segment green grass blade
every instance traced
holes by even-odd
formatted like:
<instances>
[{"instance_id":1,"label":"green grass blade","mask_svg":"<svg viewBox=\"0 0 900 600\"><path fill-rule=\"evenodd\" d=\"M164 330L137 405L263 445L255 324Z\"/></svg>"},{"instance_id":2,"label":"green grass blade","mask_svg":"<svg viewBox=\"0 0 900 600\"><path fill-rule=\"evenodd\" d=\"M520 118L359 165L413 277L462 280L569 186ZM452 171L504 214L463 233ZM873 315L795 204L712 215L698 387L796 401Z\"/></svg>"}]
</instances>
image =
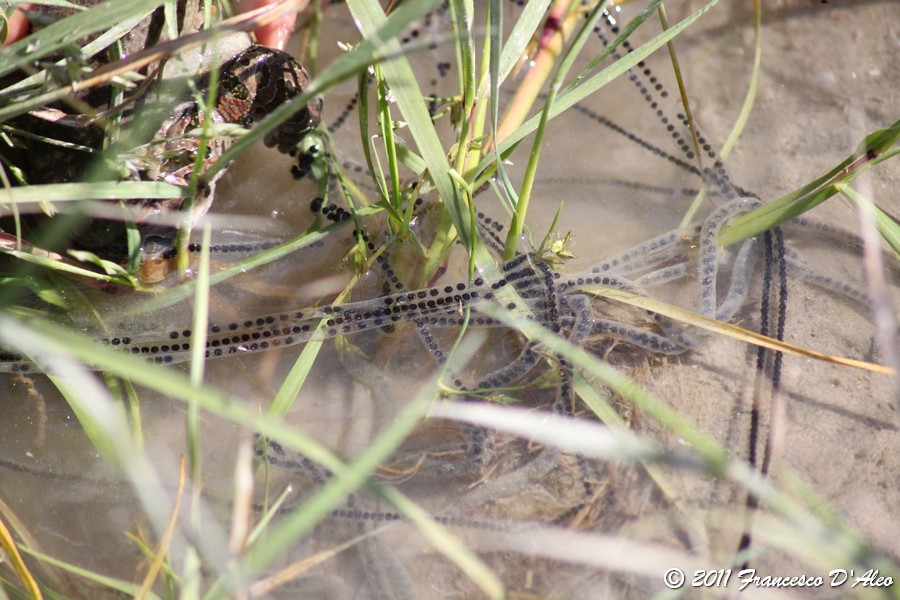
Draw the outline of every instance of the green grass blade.
<instances>
[{"instance_id":1,"label":"green grass blade","mask_svg":"<svg viewBox=\"0 0 900 600\"><path fill-rule=\"evenodd\" d=\"M200 260L198 266L192 325L193 334L190 361L190 381L197 388L202 387L205 374L207 333L209 322L209 288L211 229L208 223L203 229ZM201 485L200 440L199 434L200 412L198 404L192 398L188 404L186 419L188 461L188 471L192 486L192 519L199 518L198 508Z\"/></svg>"},{"instance_id":2,"label":"green grass blade","mask_svg":"<svg viewBox=\"0 0 900 600\"><path fill-rule=\"evenodd\" d=\"M144 12L118 22L111 28L105 31L98 37L84 46L80 51L81 55L87 57L94 56L127 34L145 18L148 13ZM18 90L25 90L29 88L42 86L51 81L49 74L45 69L37 73L3 89L0 93L0 104L4 103L3 99ZM56 64L60 66L65 64L63 60ZM34 36L40 36L43 31L39 31Z\"/></svg>"},{"instance_id":3,"label":"green grass blade","mask_svg":"<svg viewBox=\"0 0 900 600\"><path fill-rule=\"evenodd\" d=\"M459 187L459 177L452 176L450 165L425 104L416 78L396 39L383 37L381 30L387 21L382 8L375 0L348 0L348 4L364 36L381 44L394 59L383 63L382 68L394 94L399 108L422 157L428 168L429 174L465 247L473 254L479 267L491 270L495 269L494 262L471 223L469 216L469 207L466 202L466 192ZM434 0L405 4L394 16L410 5L434 5Z\"/></svg>"},{"instance_id":4,"label":"green grass blade","mask_svg":"<svg viewBox=\"0 0 900 600\"><path fill-rule=\"evenodd\" d=\"M380 118L381 135L387 157L390 180L390 186L384 183L385 192L389 190L386 198L396 214L400 214L402 210L401 185L397 152L397 146L394 136L394 126L388 99L388 89L386 83L381 74L381 68L375 67L377 110ZM401 235L405 235L408 229L408 220L402 223Z\"/></svg>"},{"instance_id":5,"label":"green grass blade","mask_svg":"<svg viewBox=\"0 0 900 600\"><path fill-rule=\"evenodd\" d=\"M317 327L313 335L304 347L290 371L281 384L267 412L271 416L278 419L285 418L299 393L316 359L324 341L323 329L325 325L324 318Z\"/></svg>"},{"instance_id":6,"label":"green grass blade","mask_svg":"<svg viewBox=\"0 0 900 600\"><path fill-rule=\"evenodd\" d=\"M499 600L506 597L503 583L477 555L466 547L459 539L432 518L427 512L404 496L394 488L384 487L378 492L390 502L412 522L423 536L442 554L463 571L472 581L478 585L488 598Z\"/></svg>"},{"instance_id":7,"label":"green grass blade","mask_svg":"<svg viewBox=\"0 0 900 600\"><path fill-rule=\"evenodd\" d=\"M45 354L54 353L72 357L94 368L129 380L133 383L161 393L187 404L193 400L203 410L234 423L251 428L258 433L304 455L334 473L342 472L344 465L328 450L310 438L300 434L294 429L267 415L261 415L243 399L234 397L206 385L197 389L184 374L100 344L84 336L48 322L41 318L14 318L0 312L0 345L13 350L22 350L20 341L26 338L33 340L33 347ZM153 489L155 479L149 476L146 481L136 483L136 487ZM126 458L130 442L125 441L121 445L120 458ZM169 515L161 514L160 523L165 523ZM159 511L155 508L148 511L154 515ZM157 498L157 506L165 505ZM120 431L129 431L126 424Z\"/></svg>"},{"instance_id":8,"label":"green grass blade","mask_svg":"<svg viewBox=\"0 0 900 600\"><path fill-rule=\"evenodd\" d=\"M602 71L589 78L582 80L576 79L576 83L561 91L549 113L548 118L552 119L562 114L572 106L600 90L606 85L629 70L678 35L717 4L719 0L710 0L703 7L674 26L656 36ZM503 157L517 143L536 130L541 120L541 115L535 115L512 132L497 146ZM478 165L477 172L482 173L493 161L493 157L487 157Z\"/></svg>"},{"instance_id":9,"label":"green grass blade","mask_svg":"<svg viewBox=\"0 0 900 600\"><path fill-rule=\"evenodd\" d=\"M286 488L275 500L249 534L246 541L247 545L251 545L261 538L267 530L267 527L278 514L279 510L291 493L291 488Z\"/></svg>"},{"instance_id":10,"label":"green grass blade","mask_svg":"<svg viewBox=\"0 0 900 600\"><path fill-rule=\"evenodd\" d=\"M888 243L894 252L896 256L900 256L900 225L880 209L869 199L863 196L851 187L844 185L838 185L839 191L849 199L861 210L867 205L874 217L874 223L877 229L882 236Z\"/></svg>"},{"instance_id":11,"label":"green grass blade","mask_svg":"<svg viewBox=\"0 0 900 600\"><path fill-rule=\"evenodd\" d=\"M34 211L41 210L46 203L65 202L74 202L90 200L149 199L163 199L184 198L188 195L185 188L161 182L128 181L118 182L104 181L106 182L79 182L39 185L8 188L0 191L0 205L9 204L18 206L20 211L25 212L30 208ZM32 203L34 207L27 207Z\"/></svg>"},{"instance_id":12,"label":"green grass blade","mask_svg":"<svg viewBox=\"0 0 900 600\"><path fill-rule=\"evenodd\" d=\"M115 283L131 287L135 284L133 280L130 276L121 276L98 273L60 260L24 251L10 251L2 250L0 253L6 254L15 258L25 263L33 264L48 269L70 274L104 283Z\"/></svg>"},{"instance_id":13,"label":"green grass blade","mask_svg":"<svg viewBox=\"0 0 900 600\"><path fill-rule=\"evenodd\" d=\"M502 74L503 56L509 46L500 46L503 8L499 0L491 0L490 9L492 15L496 15L496 23L491 22L490 67L490 102L491 134L494 140L499 135L501 112L499 106L500 87L501 81L506 76ZM504 163L496 144L492 144L488 156L493 155L499 181L492 184L511 212L518 203L518 194L505 168ZM524 35L524 30L515 31L526 22L524 18L535 21L526 27L536 27L541 23L548 2L533 0L527 7L511 36L518 43L527 44L528 40L522 40L519 36ZM478 176L477 165L473 165L466 175L473 180ZM537 10L542 5L541 12L528 12ZM513 65L509 63L506 75ZM475 185L480 186L481 181Z\"/></svg>"},{"instance_id":14,"label":"green grass blade","mask_svg":"<svg viewBox=\"0 0 900 600\"><path fill-rule=\"evenodd\" d=\"M340 228L347 226L348 221L341 221L314 231L306 232L283 244L258 253L210 275L210 285L214 286L235 277L283 258L294 252L298 251L326 238L329 234ZM192 296L195 292L196 283L192 281L179 285L154 298L150 298L138 304L132 309L123 312L122 317L130 317L140 314L144 314L171 306ZM374 214L382 209L377 207L367 207L356 211L360 215Z\"/></svg>"},{"instance_id":15,"label":"green grass blade","mask_svg":"<svg viewBox=\"0 0 900 600\"><path fill-rule=\"evenodd\" d=\"M376 468L390 456L419 422L430 406L438 378L433 377L421 390L412 401L402 408L398 414L359 458L347 466L342 466L335 471L335 476L317 493L280 524L279 528L267 537L264 545L254 547L249 558L249 566L254 571L264 568L280 556L300 537L310 531L349 495L364 485Z\"/></svg>"},{"instance_id":16,"label":"green grass blade","mask_svg":"<svg viewBox=\"0 0 900 600\"><path fill-rule=\"evenodd\" d=\"M744 129L752 111L757 93L761 65L762 45L762 8L760 0L753 0L754 12L754 55L748 88L738 116L719 153L720 160L724 162L729 155ZM679 226L684 228L693 222L707 195L708 186L705 182L699 193L686 212ZM697 140L695 129L692 125L692 137L696 145ZM695 149L697 156L701 156L699 149ZM693 124L693 118L689 121Z\"/></svg>"},{"instance_id":17,"label":"green grass blade","mask_svg":"<svg viewBox=\"0 0 900 600\"><path fill-rule=\"evenodd\" d=\"M785 196L736 219L724 226L719 236L719 244L726 247L759 234L779 224L806 212L838 193L840 186L848 184L861 174L880 163L900 154L900 148L894 148L900 141L900 120L889 127L867 135L853 154L823 176Z\"/></svg>"},{"instance_id":18,"label":"green grass blade","mask_svg":"<svg viewBox=\"0 0 900 600\"><path fill-rule=\"evenodd\" d=\"M272 111L246 135L233 144L204 174L205 178L210 179L251 145L279 126L287 118L305 108L309 101L349 78L356 76L371 65L389 57L390 53L384 46L381 39L389 39L401 31L413 21L423 16L436 4L437 0L425 0L418 2L406 3L386 20L382 12L379 25L371 35L350 51L342 55L315 77L301 94Z\"/></svg>"},{"instance_id":19,"label":"green grass blade","mask_svg":"<svg viewBox=\"0 0 900 600\"><path fill-rule=\"evenodd\" d=\"M114 0L93 7L51 24L37 32L4 48L0 48L0 78L20 68L26 68L36 61L53 53L73 43L74 41L99 31L104 31L131 19L148 14L161 4L161 0Z\"/></svg>"},{"instance_id":20,"label":"green grass blade","mask_svg":"<svg viewBox=\"0 0 900 600\"><path fill-rule=\"evenodd\" d=\"M580 71L573 82L566 87L566 92L575 86L577 82L590 77L592 72L605 60L610 56L640 27L657 12L662 0L650 0L647 5L622 28L619 34L592 59L587 66Z\"/></svg>"},{"instance_id":21,"label":"green grass blade","mask_svg":"<svg viewBox=\"0 0 900 600\"><path fill-rule=\"evenodd\" d=\"M518 198L515 203L515 209L507 237L504 252L504 260L509 260L516 254L518 242L522 235L527 211L539 161L550 113L562 83L601 16L605 10L606 1L602 0L595 6L581 23L578 33L573 41L565 50L552 82L542 111Z\"/></svg>"},{"instance_id":22,"label":"green grass blade","mask_svg":"<svg viewBox=\"0 0 900 600\"><path fill-rule=\"evenodd\" d=\"M504 82L515 65L522 57L525 49L531 40L536 34L543 21L551 0L530 0L517 20L504 45L498 61L496 82L498 86Z\"/></svg>"},{"instance_id":23,"label":"green grass blade","mask_svg":"<svg viewBox=\"0 0 900 600\"><path fill-rule=\"evenodd\" d=\"M20 545L22 551L32 556L36 559L88 580L121 593L126 597L134 597L140 590L140 585L106 576L57 559L48 555ZM146 597L155 600L160 600L159 596L149 591Z\"/></svg>"}]
</instances>

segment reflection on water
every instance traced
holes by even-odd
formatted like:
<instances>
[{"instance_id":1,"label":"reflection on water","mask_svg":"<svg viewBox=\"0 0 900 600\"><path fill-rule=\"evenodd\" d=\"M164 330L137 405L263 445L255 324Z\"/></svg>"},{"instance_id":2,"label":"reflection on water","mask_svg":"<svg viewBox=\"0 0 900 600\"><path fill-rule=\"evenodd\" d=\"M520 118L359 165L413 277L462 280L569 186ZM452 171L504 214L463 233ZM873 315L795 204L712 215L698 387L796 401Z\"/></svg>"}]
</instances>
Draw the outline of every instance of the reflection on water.
<instances>
[{"instance_id":1,"label":"reflection on water","mask_svg":"<svg viewBox=\"0 0 900 600\"><path fill-rule=\"evenodd\" d=\"M606 570L610 558L571 561L553 547L522 549L540 525L622 535L688 551L725 565L737 548L740 531L719 513L744 503L742 491L698 475L678 475L664 493L643 469L629 464L592 462L497 433L435 419L424 422L377 472L377 482L398 488L461 537L519 597L641 597L664 590L660 578ZM848 155L865 132L890 124L900 78L896 67L877 58L891 55L888 37L865 33L886 30L891 6L868 2L854 9L783 2L767 15L760 89L754 114L727 165L728 180L768 201L819 175ZM652 73L640 73L643 90L623 77L559 121L547 137L530 226L539 241L562 200L566 202L556 230L573 232L575 256L563 269L576 274L677 226L701 183L679 146L691 145L679 119L670 70L662 53L648 62ZM16 515L36 547L57 558L127 580L141 576L146 560L124 533L155 540L127 484L97 456L68 407L45 377L14 375L5 378L0 436L0 498L4 515ZM900 517L893 482L900 469L893 448L899 427L888 378L788 357L781 374L788 405L784 438L775 465L797 470L881 551L897 559ZM453 343L455 329L437 327L422 334L409 322L386 328L374 323L368 331L325 346L286 421L346 459L358 458L407 403L438 364L422 345L446 349ZM282 559L285 565L352 540L349 547L280 587L283 597L437 598L478 595L474 584L440 554L383 497L359 491ZM669 359L605 337L594 348L739 457L747 457L755 351L725 338L705 336L691 352ZM748 13L730 5L714 11L677 43L695 116L711 146L720 146L737 116L749 76L754 46ZM344 232L318 247L241 278L214 292L212 321L221 323L306 305L342 289L341 283L308 288L321 278L343 276L335 268L350 245ZM790 279L786 340L827 353L872 359L872 329L865 308L810 283L808 273ZM273 216L281 232L304 229L313 218L307 207L315 186L291 179L288 162L260 154L275 172L256 173L258 162L245 160L230 173L231 193L221 188L221 211ZM236 449L250 434L207 414L202 419L204 502L210 520L203 525L226 539L233 494ZM275 518L281 520L331 478L329 471L275 444L258 442L253 503L262 512L284 489L292 489ZM207 380L263 411L288 373L299 351L285 344L277 350L208 362ZM184 406L140 389L142 433L147 451L174 490L184 435ZM567 385L554 356L539 354L534 377L502 382L492 398L550 412L562 405ZM837 278L860 282L857 257L820 234L789 230L788 247L799 249L813 266ZM491 328L485 333L474 365L458 375L466 386L521 358L522 341L507 329ZM697 309L697 240L689 236L679 254L694 261L688 277L653 289L662 298ZM869 180L871 197L896 215L899 209L891 192L899 171L890 161ZM621 401L617 407L627 424L677 448L682 442ZM336 162L360 161L355 121L334 131ZM98 592L48 566L39 571L54 588L75 597L95 597ZM740 324L757 329L761 275L753 277L751 299L735 318ZM852 213L835 201L818 211L818 217L853 228ZM448 85L430 56L416 59L425 86L434 77L438 93ZM154 329L163 333L190 311L180 305L154 315ZM725 205L733 191L722 174L710 192L712 210ZM687 527L674 512L670 498L681 498L680 510L697 511L702 528ZM602 316L648 324L650 318L602 304ZM782 570L794 560L771 550L754 566ZM339 6L325 39L351 39ZM353 92L328 98L325 118L334 123ZM478 209L505 223L502 209L490 193L482 193ZM352 300L379 296L383 282L371 274ZM437 286L464 280L462 261L457 259ZM559 323L565 331L576 329L577 311L567 304ZM119 336L147 330L145 317L133 318ZM522 147L509 168L515 181L528 156ZM667 122L662 124L651 102L665 106ZM703 165L716 170L715 161L706 154ZM671 94L663 99L656 78Z\"/></svg>"}]
</instances>

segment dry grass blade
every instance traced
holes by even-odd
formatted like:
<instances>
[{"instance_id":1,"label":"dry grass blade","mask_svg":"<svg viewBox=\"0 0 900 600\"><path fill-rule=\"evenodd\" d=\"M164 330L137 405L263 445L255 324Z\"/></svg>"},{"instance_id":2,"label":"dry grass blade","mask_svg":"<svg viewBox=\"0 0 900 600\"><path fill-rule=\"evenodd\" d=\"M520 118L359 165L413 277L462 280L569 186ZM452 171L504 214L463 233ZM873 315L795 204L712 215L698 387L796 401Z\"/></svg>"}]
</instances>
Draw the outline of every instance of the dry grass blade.
<instances>
[{"instance_id":1,"label":"dry grass blade","mask_svg":"<svg viewBox=\"0 0 900 600\"><path fill-rule=\"evenodd\" d=\"M250 586L248 590L250 597L255 598L270 594L319 565L340 553L357 545L362 541L379 533L379 531L371 531L351 539L339 545L321 551L289 565L267 577L259 580Z\"/></svg>"},{"instance_id":2,"label":"dry grass blade","mask_svg":"<svg viewBox=\"0 0 900 600\"><path fill-rule=\"evenodd\" d=\"M166 529L139 591L135 596L135 600L143 600L151 589L162 566L168 556L169 551L179 516L181 504L184 494L186 478L185 462L183 456L180 462L178 488L175 497L175 504L172 511L172 515L169 521Z\"/></svg>"},{"instance_id":3,"label":"dry grass blade","mask_svg":"<svg viewBox=\"0 0 900 600\"><path fill-rule=\"evenodd\" d=\"M501 122L496 138L498 142L502 141L514 130L522 124L553 70L568 38L577 30L576 23L582 15L577 11L570 10L570 0L556 0L552 7L543 31L540 35L539 47L533 61L534 65L529 69L524 81L517 87L514 99L508 104L508 109ZM551 27L550 22L556 26L555 30Z\"/></svg>"},{"instance_id":4,"label":"dry grass blade","mask_svg":"<svg viewBox=\"0 0 900 600\"><path fill-rule=\"evenodd\" d=\"M11 529L21 542L24 547L33 549L39 551L43 551L41 545L22 521L2 498L0 498L0 520ZM64 579L59 570L51 568L43 563L38 563L37 568L40 570L39 577L43 582L45 586L57 589L61 589L65 586Z\"/></svg>"},{"instance_id":5,"label":"dry grass blade","mask_svg":"<svg viewBox=\"0 0 900 600\"><path fill-rule=\"evenodd\" d=\"M13 568L25 587L29 597L33 600L41 600L43 596L38 586L36 581L23 561L10 532L7 528L2 519L0 519L0 546L5 552Z\"/></svg>"},{"instance_id":6,"label":"dry grass blade","mask_svg":"<svg viewBox=\"0 0 900 600\"><path fill-rule=\"evenodd\" d=\"M694 312L646 297L616 289L597 287L591 291L605 298L661 314L677 321L736 339L746 343L785 353L839 365L851 367L885 375L895 375L894 369L882 365L843 357L830 355L777 340L740 327L705 317Z\"/></svg>"}]
</instances>

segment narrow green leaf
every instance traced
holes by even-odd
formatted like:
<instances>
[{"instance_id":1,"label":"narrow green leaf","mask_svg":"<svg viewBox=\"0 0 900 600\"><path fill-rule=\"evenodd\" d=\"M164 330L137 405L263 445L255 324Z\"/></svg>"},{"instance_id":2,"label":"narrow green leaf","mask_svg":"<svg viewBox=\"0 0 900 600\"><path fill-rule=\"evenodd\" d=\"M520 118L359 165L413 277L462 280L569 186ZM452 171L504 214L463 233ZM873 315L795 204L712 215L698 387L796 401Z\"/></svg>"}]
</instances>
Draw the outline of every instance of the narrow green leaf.
<instances>
[{"instance_id":1,"label":"narrow green leaf","mask_svg":"<svg viewBox=\"0 0 900 600\"><path fill-rule=\"evenodd\" d=\"M215 286L234 277L276 261L326 238L331 233L336 230L347 226L348 221L340 221L318 230L303 233L295 238L280 245L258 253L243 260L239 261L224 269L210 275L210 285ZM146 300L123 312L122 317L132 317L138 314L145 314L171 306L192 296L195 292L195 282L191 281L176 286L157 296ZM357 210L357 214L364 215L374 214L380 211L379 207L373 206Z\"/></svg>"},{"instance_id":2,"label":"narrow green leaf","mask_svg":"<svg viewBox=\"0 0 900 600\"><path fill-rule=\"evenodd\" d=\"M861 174L880 163L900 154L900 148L893 148L900 140L900 120L889 127L876 131L866 136L853 154L827 173L812 182L725 225L719 235L719 243L726 247L764 232L813 208L838 193L838 186L848 184Z\"/></svg>"},{"instance_id":3,"label":"narrow green leaf","mask_svg":"<svg viewBox=\"0 0 900 600\"><path fill-rule=\"evenodd\" d=\"M122 267L118 264L101 258L95 254L89 251L77 250L71 249L66 252L75 259L83 263L96 265L103 270L103 272L112 277L116 277L125 280L132 280L130 274Z\"/></svg>"},{"instance_id":4,"label":"narrow green leaf","mask_svg":"<svg viewBox=\"0 0 900 600\"><path fill-rule=\"evenodd\" d=\"M541 153L550 113L562 83L598 21L605 10L606 0L601 0L581 22L579 30L572 43L565 49L552 81L540 118L520 191L515 206L515 210L506 241L504 252L504 260L510 260L517 250L519 240L522 235L526 215Z\"/></svg>"},{"instance_id":5,"label":"narrow green leaf","mask_svg":"<svg viewBox=\"0 0 900 600\"><path fill-rule=\"evenodd\" d=\"M28 547L19 545L20 550L34 557L34 558L90 581L116 591L127 597L134 597L140 590L140 585L106 576L105 576L58 559ZM160 600L159 596L150 591L146 597L152 600Z\"/></svg>"},{"instance_id":6,"label":"narrow green leaf","mask_svg":"<svg viewBox=\"0 0 900 600\"><path fill-rule=\"evenodd\" d=\"M659 34L599 73L587 79L578 79L559 94L547 117L552 119L564 113L567 109L595 93L609 83L629 70L683 31L717 4L719 0L709 0L709 2L694 13L666 31ZM512 132L498 145L498 149L503 156L517 143L538 128L542 115L535 115ZM480 174L494 161L492 156L482 160L477 169Z\"/></svg>"},{"instance_id":7,"label":"narrow green leaf","mask_svg":"<svg viewBox=\"0 0 900 600\"><path fill-rule=\"evenodd\" d=\"M438 523L427 512L391 487L383 487L378 492L390 502L412 522L423 536L430 541L435 548L460 568L472 581L478 585L488 598L499 600L506 597L503 583L493 571L481 560L476 553L468 548L446 528Z\"/></svg>"},{"instance_id":8,"label":"narrow green leaf","mask_svg":"<svg viewBox=\"0 0 900 600\"><path fill-rule=\"evenodd\" d=\"M85 57L94 56L117 41L127 34L145 18L152 11L148 10L117 23L80 49L80 54ZM26 90L30 88L36 88L46 85L52 80L49 72L45 69L5 88L0 95L0 105L3 100L19 90ZM57 66L61 67L65 65L65 60L56 62ZM34 37L39 37L42 32L38 32ZM84 10L84 7L78 7L79 10Z\"/></svg>"},{"instance_id":9,"label":"narrow green leaf","mask_svg":"<svg viewBox=\"0 0 900 600\"><path fill-rule=\"evenodd\" d=\"M264 568L281 556L300 537L309 531L335 508L350 494L364 485L375 469L389 457L418 423L429 407L436 383L436 378L432 378L421 390L413 401L406 405L359 458L348 466L340 468L336 475L317 493L280 524L278 530L270 532L265 544L254 548L248 563L254 571Z\"/></svg>"},{"instance_id":10,"label":"narrow green leaf","mask_svg":"<svg viewBox=\"0 0 900 600\"><path fill-rule=\"evenodd\" d=\"M49 184L9 188L0 190L0 206L5 203L17 205L24 211L27 207L23 206L29 203L36 205L48 202L69 202L89 200L156 199L186 198L188 191L184 188L163 182L128 181L118 182L106 181L104 182L80 182Z\"/></svg>"},{"instance_id":11,"label":"narrow green leaf","mask_svg":"<svg viewBox=\"0 0 900 600\"><path fill-rule=\"evenodd\" d=\"M388 21L381 6L374 0L348 0L348 4L364 36L369 40L382 46L387 54L395 58L382 64L382 68L394 94L399 108L417 145L420 155L428 167L429 174L464 245L472 252L479 267L492 270L496 269L495 263L470 222L466 195L450 172L450 165L425 104L416 78L407 60L403 55L398 41L393 36L384 38L382 30ZM396 14L402 13L410 4L434 6L435 1L405 4Z\"/></svg>"},{"instance_id":12,"label":"narrow green leaf","mask_svg":"<svg viewBox=\"0 0 900 600\"><path fill-rule=\"evenodd\" d=\"M64 296L60 291L59 287L52 282L48 282L40 278L29 276L21 277L0 278L0 285L21 285L28 288L31 292L38 296L42 301L59 308L65 309L69 308Z\"/></svg>"},{"instance_id":13,"label":"narrow green leaf","mask_svg":"<svg viewBox=\"0 0 900 600\"><path fill-rule=\"evenodd\" d=\"M563 356L574 365L595 377L616 393L634 403L668 430L672 431L684 439L707 459L707 469L713 473L722 473L727 463L727 452L706 435L652 394L643 389L633 380L597 357L559 337L532 320L496 308L490 305L486 305L481 308L487 314L522 332L527 338L539 341L545 345L549 351Z\"/></svg>"},{"instance_id":14,"label":"narrow green leaf","mask_svg":"<svg viewBox=\"0 0 900 600\"><path fill-rule=\"evenodd\" d=\"M863 196L851 187L843 185L839 185L838 190L853 202L860 208L866 205L870 207L874 217L875 226L879 232L892 248L896 256L900 256L900 225L883 211L879 208L869 199Z\"/></svg>"},{"instance_id":15,"label":"narrow green leaf","mask_svg":"<svg viewBox=\"0 0 900 600\"><path fill-rule=\"evenodd\" d=\"M135 281L130 276L119 276L102 274L58 260L25 252L0 250L0 252L16 258L21 261L37 265L45 268L67 273L106 283L118 283L132 287Z\"/></svg>"},{"instance_id":16,"label":"narrow green leaf","mask_svg":"<svg viewBox=\"0 0 900 600\"><path fill-rule=\"evenodd\" d=\"M325 339L322 331L325 324L324 318L317 327L313 335L304 347L288 374L284 379L278 389L267 412L271 416L277 419L283 419L288 413L299 393L316 359Z\"/></svg>"},{"instance_id":17,"label":"narrow green leaf","mask_svg":"<svg viewBox=\"0 0 900 600\"><path fill-rule=\"evenodd\" d=\"M55 52L77 40L99 31L104 31L133 18L148 14L161 4L161 0L111 0L53 23L31 35L5 48L0 48L0 78Z\"/></svg>"},{"instance_id":18,"label":"narrow green leaf","mask_svg":"<svg viewBox=\"0 0 900 600\"><path fill-rule=\"evenodd\" d=\"M531 0L525 7L522 13L517 20L504 45L497 66L497 75L496 79L497 85L503 84L516 63L522 59L525 48L537 32L549 7L551 0Z\"/></svg>"}]
</instances>

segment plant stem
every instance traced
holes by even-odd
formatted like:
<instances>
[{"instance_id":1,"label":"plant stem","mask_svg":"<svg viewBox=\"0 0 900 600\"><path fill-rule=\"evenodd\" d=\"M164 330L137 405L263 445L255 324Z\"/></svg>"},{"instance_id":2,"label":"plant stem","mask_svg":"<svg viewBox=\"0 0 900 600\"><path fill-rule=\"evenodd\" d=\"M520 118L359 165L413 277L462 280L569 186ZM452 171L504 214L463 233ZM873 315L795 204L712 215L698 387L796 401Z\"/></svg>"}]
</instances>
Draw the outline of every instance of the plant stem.
<instances>
[{"instance_id":1,"label":"plant stem","mask_svg":"<svg viewBox=\"0 0 900 600\"><path fill-rule=\"evenodd\" d=\"M502 120L495 139L497 143L506 138L510 132L519 127L524 121L549 76L565 42L571 33L573 24L577 14L571 10L571 0L555 0L545 22L537 53L530 70L519 87Z\"/></svg>"}]
</instances>

